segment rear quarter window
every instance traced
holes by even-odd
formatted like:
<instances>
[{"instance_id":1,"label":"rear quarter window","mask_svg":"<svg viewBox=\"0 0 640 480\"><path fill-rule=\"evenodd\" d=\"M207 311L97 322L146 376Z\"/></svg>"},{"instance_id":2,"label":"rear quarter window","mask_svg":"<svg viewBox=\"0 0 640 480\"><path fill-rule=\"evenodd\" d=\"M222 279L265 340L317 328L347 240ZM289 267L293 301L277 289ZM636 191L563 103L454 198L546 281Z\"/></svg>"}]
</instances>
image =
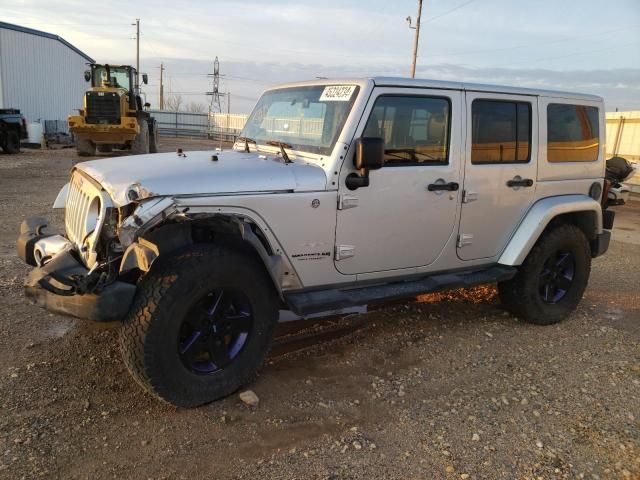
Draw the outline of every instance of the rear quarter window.
<instances>
[{"instance_id":1,"label":"rear quarter window","mask_svg":"<svg viewBox=\"0 0 640 480\"><path fill-rule=\"evenodd\" d=\"M597 160L599 151L599 123L598 108L590 106L557 103L547 105L547 160L552 163L567 162L589 162Z\"/></svg>"}]
</instances>

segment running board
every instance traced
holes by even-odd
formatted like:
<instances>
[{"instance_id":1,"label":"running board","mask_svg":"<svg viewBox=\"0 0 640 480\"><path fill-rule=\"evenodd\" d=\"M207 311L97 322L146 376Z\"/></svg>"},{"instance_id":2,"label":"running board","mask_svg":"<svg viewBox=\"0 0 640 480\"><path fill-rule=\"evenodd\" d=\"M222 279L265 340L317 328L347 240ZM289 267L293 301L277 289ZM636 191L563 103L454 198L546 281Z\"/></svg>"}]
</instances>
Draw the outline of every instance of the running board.
<instances>
[{"instance_id":1,"label":"running board","mask_svg":"<svg viewBox=\"0 0 640 480\"><path fill-rule=\"evenodd\" d=\"M496 265L483 270L438 274L422 278L418 280L396 282L387 284L347 289L339 289L335 288L323 290L296 292L285 294L285 299L290 309L298 315L302 315L368 304L374 302L413 297L422 294L452 289L470 287L495 282L508 280L514 277L518 269L511 266Z\"/></svg>"}]
</instances>

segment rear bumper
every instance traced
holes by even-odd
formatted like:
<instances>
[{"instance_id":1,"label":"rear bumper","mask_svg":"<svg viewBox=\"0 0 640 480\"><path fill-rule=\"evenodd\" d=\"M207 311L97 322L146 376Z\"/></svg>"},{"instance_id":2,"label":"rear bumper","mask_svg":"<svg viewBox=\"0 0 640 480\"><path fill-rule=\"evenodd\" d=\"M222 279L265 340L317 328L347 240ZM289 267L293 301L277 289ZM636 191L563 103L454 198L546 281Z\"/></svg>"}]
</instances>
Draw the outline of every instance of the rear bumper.
<instances>
[{"instance_id":1,"label":"rear bumper","mask_svg":"<svg viewBox=\"0 0 640 480\"><path fill-rule=\"evenodd\" d=\"M611 237L611 229L613 229L615 216L615 212L611 210L603 210L602 214L603 218L603 232L596 237L591 243L592 257L597 257L603 255L608 249Z\"/></svg>"},{"instance_id":2,"label":"rear bumper","mask_svg":"<svg viewBox=\"0 0 640 480\"><path fill-rule=\"evenodd\" d=\"M603 255L608 249L610 241L611 235L610 231L605 230L594 239L591 244L592 253L592 257L597 257Z\"/></svg>"},{"instance_id":3,"label":"rear bumper","mask_svg":"<svg viewBox=\"0 0 640 480\"><path fill-rule=\"evenodd\" d=\"M88 270L75 257L70 249L65 249L56 254L52 259L43 266L34 268L28 275L25 281L25 295L34 303L52 312L90 320L101 321L115 320L124 318L128 312L136 291L136 286L125 282L116 281L92 290L87 287L93 283ZM35 265L34 254L34 245L42 236L37 233L42 230L42 219L31 219L23 222L17 244L18 254L25 262Z\"/></svg>"}]
</instances>

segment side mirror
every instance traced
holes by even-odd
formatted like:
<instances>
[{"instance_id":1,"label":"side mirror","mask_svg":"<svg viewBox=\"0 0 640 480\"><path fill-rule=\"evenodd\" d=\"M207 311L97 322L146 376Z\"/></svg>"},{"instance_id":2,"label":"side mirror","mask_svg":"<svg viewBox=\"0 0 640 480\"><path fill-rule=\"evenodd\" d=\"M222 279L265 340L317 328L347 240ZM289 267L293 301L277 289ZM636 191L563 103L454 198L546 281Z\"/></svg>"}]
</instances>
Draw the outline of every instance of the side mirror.
<instances>
[{"instance_id":1,"label":"side mirror","mask_svg":"<svg viewBox=\"0 0 640 480\"><path fill-rule=\"evenodd\" d=\"M86 82L89 82L91 79L91 72L90 70L86 70L84 73L84 78Z\"/></svg>"},{"instance_id":2,"label":"side mirror","mask_svg":"<svg viewBox=\"0 0 640 480\"><path fill-rule=\"evenodd\" d=\"M146 109L150 108L151 104L149 102L145 102L147 103L144 103L144 108Z\"/></svg>"},{"instance_id":3,"label":"side mirror","mask_svg":"<svg viewBox=\"0 0 640 480\"><path fill-rule=\"evenodd\" d=\"M148 75L145 73L143 73L142 76L142 80L145 85L148 84Z\"/></svg>"},{"instance_id":4,"label":"side mirror","mask_svg":"<svg viewBox=\"0 0 640 480\"><path fill-rule=\"evenodd\" d=\"M361 187L365 187L369 186L369 170L380 169L384 164L384 142L383 138L363 137L356 140L356 149L354 159L354 164L355 168L361 171L361 174L353 172L348 175L345 180L345 184L349 190L354 190Z\"/></svg>"},{"instance_id":5,"label":"side mirror","mask_svg":"<svg viewBox=\"0 0 640 480\"><path fill-rule=\"evenodd\" d=\"M375 137L363 137L356 140L356 150L354 158L354 164L355 168L360 169L373 170L381 168L384 164L384 139Z\"/></svg>"}]
</instances>

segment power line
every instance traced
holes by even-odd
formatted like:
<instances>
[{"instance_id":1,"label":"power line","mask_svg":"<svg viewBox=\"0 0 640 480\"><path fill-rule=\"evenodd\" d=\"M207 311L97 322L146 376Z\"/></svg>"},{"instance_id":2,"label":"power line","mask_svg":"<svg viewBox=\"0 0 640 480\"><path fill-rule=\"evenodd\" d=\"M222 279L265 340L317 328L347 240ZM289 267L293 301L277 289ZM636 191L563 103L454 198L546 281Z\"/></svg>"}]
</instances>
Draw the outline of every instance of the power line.
<instances>
[{"instance_id":1,"label":"power line","mask_svg":"<svg viewBox=\"0 0 640 480\"><path fill-rule=\"evenodd\" d=\"M575 56L584 55L603 52L608 51L622 47L627 46L636 45L640 44L640 41L623 44L618 44L614 46L601 49L592 50L586 50L579 52L575 52L563 55L550 57L546 57L535 59L528 60L524 62L519 62L513 63L510 65L516 65L535 62L550 60L560 59Z\"/></svg>"},{"instance_id":2,"label":"power line","mask_svg":"<svg viewBox=\"0 0 640 480\"><path fill-rule=\"evenodd\" d=\"M616 32L628 30L632 28L637 28L636 26L630 27L618 28L605 31L581 35L560 39L512 46L471 51L461 51L437 54L421 55L418 58L450 57L453 56L463 56L481 53L491 53L515 49L554 44L567 42L596 36L605 35Z\"/></svg>"},{"instance_id":3,"label":"power line","mask_svg":"<svg viewBox=\"0 0 640 480\"><path fill-rule=\"evenodd\" d=\"M424 23L429 23L437 19L441 18L462 8L477 0L469 0L439 15L434 16L427 19Z\"/></svg>"}]
</instances>

